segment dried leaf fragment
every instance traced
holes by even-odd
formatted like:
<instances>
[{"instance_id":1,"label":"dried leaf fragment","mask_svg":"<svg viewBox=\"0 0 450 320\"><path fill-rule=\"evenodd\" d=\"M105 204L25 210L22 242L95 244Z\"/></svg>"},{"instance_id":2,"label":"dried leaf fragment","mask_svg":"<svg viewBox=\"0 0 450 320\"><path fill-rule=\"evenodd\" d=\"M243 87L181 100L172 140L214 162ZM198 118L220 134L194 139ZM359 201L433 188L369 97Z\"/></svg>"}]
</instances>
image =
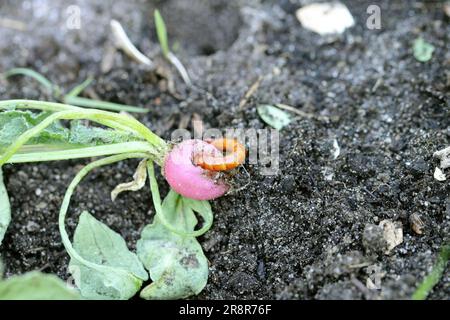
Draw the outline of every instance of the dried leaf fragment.
<instances>
[{"instance_id":1,"label":"dried leaf fragment","mask_svg":"<svg viewBox=\"0 0 450 320\"><path fill-rule=\"evenodd\" d=\"M111 200L114 201L119 194L124 191L137 191L144 187L147 176L146 164L146 160L142 160L139 164L133 176L133 181L128 182L126 183L122 183L115 187L113 191L111 193Z\"/></svg>"},{"instance_id":2,"label":"dried leaf fragment","mask_svg":"<svg viewBox=\"0 0 450 320\"><path fill-rule=\"evenodd\" d=\"M385 240L387 244L387 246L385 250L385 254L389 254L394 248L403 242L403 232L401 223L397 222L393 222L392 220L388 219L384 220L382 220L379 225L379 226L383 228L383 237Z\"/></svg>"}]
</instances>

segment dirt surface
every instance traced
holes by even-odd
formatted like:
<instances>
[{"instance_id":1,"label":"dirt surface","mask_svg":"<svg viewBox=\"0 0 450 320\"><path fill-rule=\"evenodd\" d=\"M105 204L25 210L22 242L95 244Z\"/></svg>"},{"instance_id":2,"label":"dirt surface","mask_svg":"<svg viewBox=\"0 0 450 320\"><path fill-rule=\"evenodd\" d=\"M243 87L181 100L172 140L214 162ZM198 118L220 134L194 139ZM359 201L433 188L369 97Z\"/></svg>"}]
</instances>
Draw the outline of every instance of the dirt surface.
<instances>
[{"instance_id":1,"label":"dirt surface","mask_svg":"<svg viewBox=\"0 0 450 320\"><path fill-rule=\"evenodd\" d=\"M246 165L251 180L246 189L212 202L215 218L213 228L200 239L211 265L208 284L198 299L398 299L410 297L417 284L430 270L443 243L448 240L450 225L450 184L433 179L433 169L438 164L432 153L450 144L450 113L449 100L450 78L450 23L438 1L345 1L355 18L357 24L342 35L322 37L302 28L294 14L296 9L309 1L292 0L270 1L185 0L149 1L53 1L47 0L21 1L6 0L0 2L0 38L0 72L19 66L29 67L43 73L54 82L68 89L92 74L97 80L91 88L101 99L147 107L151 112L137 117L154 131L168 139L185 115L200 114L207 128L267 128L255 111L260 103L284 103L319 117L299 117L280 133L280 174L264 177L257 165ZM88 159L40 164L6 165L4 171L13 209L13 219L1 249L7 276L37 269L67 278L68 257L61 243L57 225L57 215L64 191L75 174ZM68 228L74 230L80 211L87 210L120 233L133 249L144 225L150 222L154 212L148 190L121 195L114 204L108 200L111 189L132 176L137 162L129 161L93 172L80 186L72 202ZM131 39L142 51L158 60L158 50L152 16L154 7L159 7L167 21L171 41L178 49L177 54L187 67L197 90L188 89L176 75L175 82L181 101L166 91L167 84L119 52L115 53L111 70L102 72L102 60L111 45L109 21L113 17L123 23ZM15 77L13 81L0 81L0 98L52 99L34 80ZM402 224L403 242L386 255L378 224L386 218ZM412 53L412 43L420 34L436 47L432 60L426 63L416 61ZM368 4L379 4L382 15L382 30L369 30L366 26ZM431 294L430 299L450 299L450 274L448 266L444 277ZM75 4L81 9L81 29L68 29L68 6ZM258 90L243 108L238 107L240 100L258 77L263 77ZM381 277L381 290L367 290L366 279L375 272ZM422 235L415 234L409 221L414 213L425 222ZM4 18L22 21L27 31L17 25L4 27ZM334 140L339 144L341 154L334 160ZM167 192L167 185L161 177L162 192Z\"/></svg>"}]
</instances>

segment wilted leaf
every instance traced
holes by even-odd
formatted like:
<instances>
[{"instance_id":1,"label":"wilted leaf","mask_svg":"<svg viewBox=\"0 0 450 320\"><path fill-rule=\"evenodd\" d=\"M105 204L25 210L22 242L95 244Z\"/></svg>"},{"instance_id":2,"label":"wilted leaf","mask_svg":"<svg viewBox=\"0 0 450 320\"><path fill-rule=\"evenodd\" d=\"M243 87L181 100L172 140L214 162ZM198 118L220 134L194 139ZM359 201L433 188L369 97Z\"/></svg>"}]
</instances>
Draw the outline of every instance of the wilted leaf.
<instances>
[{"instance_id":1,"label":"wilted leaf","mask_svg":"<svg viewBox=\"0 0 450 320\"><path fill-rule=\"evenodd\" d=\"M4 183L3 178L2 168L0 166L0 246L1 244L11 219L11 212L9 199L7 191Z\"/></svg>"},{"instance_id":2,"label":"wilted leaf","mask_svg":"<svg viewBox=\"0 0 450 320\"><path fill-rule=\"evenodd\" d=\"M83 212L80 217L79 223L76 229L74 237L73 246L75 250L81 257L89 262L88 264L71 257L69 268L83 297L91 299L129 299L140 289L142 282L148 279L148 275L138 257L128 249L125 242L121 236L102 223L97 220L87 212Z\"/></svg>"},{"instance_id":3,"label":"wilted leaf","mask_svg":"<svg viewBox=\"0 0 450 320\"><path fill-rule=\"evenodd\" d=\"M379 224L379 225L383 230L383 237L385 240L387 244L387 246L385 250L385 254L389 254L394 248L403 242L403 231L401 223L397 222L394 222L388 219L384 220L382 220Z\"/></svg>"},{"instance_id":4,"label":"wilted leaf","mask_svg":"<svg viewBox=\"0 0 450 320\"><path fill-rule=\"evenodd\" d=\"M111 198L113 202L119 194L124 191L137 191L143 188L145 184L147 177L147 162L146 160L142 160L139 164L133 176L133 181L125 183L122 183L115 187L113 191L111 193Z\"/></svg>"},{"instance_id":5,"label":"wilted leaf","mask_svg":"<svg viewBox=\"0 0 450 320\"><path fill-rule=\"evenodd\" d=\"M73 289L69 288L63 281L56 276L39 272L31 272L18 276L14 276L6 280L0 282L0 300L77 300L81 299L79 293Z\"/></svg>"},{"instance_id":6,"label":"wilted leaf","mask_svg":"<svg viewBox=\"0 0 450 320\"><path fill-rule=\"evenodd\" d=\"M432 57L433 53L435 49L433 45L429 43L427 43L421 36L414 41L413 50L414 52L414 56L417 60L421 62L425 62L429 61Z\"/></svg>"},{"instance_id":7,"label":"wilted leaf","mask_svg":"<svg viewBox=\"0 0 450 320\"><path fill-rule=\"evenodd\" d=\"M153 282L142 290L140 296L146 299L178 299L197 294L203 289L207 282L208 276L208 263L200 245L195 237L182 235L172 232L164 226L160 219L156 216L153 223L145 228L137 245L138 256L150 272L150 276ZM171 190L163 202L162 209L166 221L170 223L174 229L188 233L192 233L198 221L193 211L202 211L210 209L209 205L205 208L205 201L200 201L184 198Z\"/></svg>"},{"instance_id":8,"label":"wilted leaf","mask_svg":"<svg viewBox=\"0 0 450 320\"><path fill-rule=\"evenodd\" d=\"M278 130L280 130L291 122L291 116L287 112L283 111L278 108L271 105L261 105L257 107L257 111L259 115L262 119L265 122L269 125Z\"/></svg>"}]
</instances>

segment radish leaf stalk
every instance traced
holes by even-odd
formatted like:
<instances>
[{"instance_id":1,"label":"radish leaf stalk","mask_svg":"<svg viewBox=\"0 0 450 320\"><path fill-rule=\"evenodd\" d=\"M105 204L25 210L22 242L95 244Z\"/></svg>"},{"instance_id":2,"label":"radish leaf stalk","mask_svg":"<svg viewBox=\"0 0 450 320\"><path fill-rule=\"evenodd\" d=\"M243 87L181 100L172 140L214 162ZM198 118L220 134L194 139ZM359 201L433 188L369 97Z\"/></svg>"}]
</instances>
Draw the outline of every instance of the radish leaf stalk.
<instances>
[{"instance_id":1,"label":"radish leaf stalk","mask_svg":"<svg viewBox=\"0 0 450 320\"><path fill-rule=\"evenodd\" d=\"M207 283L208 273L208 262L196 237L204 233L210 228L212 221L212 212L207 202L183 198L171 189L162 204L154 173L153 164L149 163L148 167L150 182L156 214L152 224L146 226L142 232L141 237L137 244L137 253L139 257L149 271L153 282L141 291L140 296L145 299L176 299L185 298L191 295L199 293ZM203 228L196 232L194 230L198 222L193 210L200 213L206 222Z\"/></svg>"},{"instance_id":2,"label":"radish leaf stalk","mask_svg":"<svg viewBox=\"0 0 450 320\"><path fill-rule=\"evenodd\" d=\"M114 260L98 260L94 257L105 250L104 246L93 247L94 240L84 246L91 246L91 248L84 248L80 242L79 237L95 237L96 231L89 232L85 230L79 232L75 242L75 247L71 243L65 227L65 219L72 195L76 187L87 174L92 170L99 167L132 158L145 158L146 154L134 153L130 154L117 155L101 159L93 162L85 166L75 177L70 184L65 194L59 215L59 228L63 244L71 259L71 264L72 268L69 269L74 276L76 282L82 293L86 298L97 299L103 298L116 299L127 299L132 297L140 288L142 284L148 277L135 261L130 262L126 259L121 265ZM114 247L120 247L122 253L116 252L120 255L129 255L129 253L123 253L125 244L121 242L118 235L114 233ZM104 227L97 226L97 229L103 229L103 237L112 237L111 232L105 231ZM107 252L108 256L114 252Z\"/></svg>"}]
</instances>

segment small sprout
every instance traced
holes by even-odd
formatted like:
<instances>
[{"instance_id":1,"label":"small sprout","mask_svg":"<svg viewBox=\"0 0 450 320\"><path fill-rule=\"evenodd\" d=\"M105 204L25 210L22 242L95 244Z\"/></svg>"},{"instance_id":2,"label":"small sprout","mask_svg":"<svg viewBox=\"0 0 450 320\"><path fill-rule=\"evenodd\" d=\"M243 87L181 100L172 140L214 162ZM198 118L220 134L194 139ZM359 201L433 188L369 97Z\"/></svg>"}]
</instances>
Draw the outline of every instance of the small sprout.
<instances>
[{"instance_id":1,"label":"small sprout","mask_svg":"<svg viewBox=\"0 0 450 320\"><path fill-rule=\"evenodd\" d=\"M425 225L421 218L419 214L415 213L412 213L409 218L412 230L417 234L420 235L424 234L423 233L423 229L425 226Z\"/></svg>"},{"instance_id":2,"label":"small sprout","mask_svg":"<svg viewBox=\"0 0 450 320\"><path fill-rule=\"evenodd\" d=\"M146 56L139 51L132 43L122 26L119 22L115 20L111 20L110 23L111 29L114 37L115 43L117 47L125 52L126 54L137 62L151 67L153 66L153 62Z\"/></svg>"},{"instance_id":3,"label":"small sprout","mask_svg":"<svg viewBox=\"0 0 450 320\"><path fill-rule=\"evenodd\" d=\"M36 80L48 89L50 90L54 98L64 103L88 108L92 108L115 111L123 111L141 113L145 113L149 111L148 109L127 105L120 104L104 101L90 99L77 96L92 83L93 79L90 77L80 84L76 86L67 94L63 94L63 90L59 86L52 84L49 80L39 73L31 69L25 68L14 68L5 73L6 78L17 75L29 76Z\"/></svg>"},{"instance_id":4,"label":"small sprout","mask_svg":"<svg viewBox=\"0 0 450 320\"><path fill-rule=\"evenodd\" d=\"M444 244L438 257L437 261L434 266L432 270L423 280L412 296L412 300L425 300L434 287L439 281L445 270L448 261L450 257L450 244L446 243L448 244Z\"/></svg>"},{"instance_id":5,"label":"small sprout","mask_svg":"<svg viewBox=\"0 0 450 320\"><path fill-rule=\"evenodd\" d=\"M9 70L4 74L5 78L8 78L12 76L21 75L30 77L37 81L46 88L55 96L59 96L61 93L61 89L57 86L51 83L51 81L41 74L31 69L27 68L14 68Z\"/></svg>"},{"instance_id":6,"label":"small sprout","mask_svg":"<svg viewBox=\"0 0 450 320\"><path fill-rule=\"evenodd\" d=\"M154 12L155 25L158 39L164 56L167 58L170 52L168 42L167 31L165 23L158 9L157 11L157 8Z\"/></svg>"},{"instance_id":7,"label":"small sprout","mask_svg":"<svg viewBox=\"0 0 450 320\"><path fill-rule=\"evenodd\" d=\"M257 107L257 111L262 120L275 129L280 130L291 122L291 116L287 112L283 111L276 107L271 105L261 105Z\"/></svg>"},{"instance_id":8,"label":"small sprout","mask_svg":"<svg viewBox=\"0 0 450 320\"><path fill-rule=\"evenodd\" d=\"M156 31L163 55L178 71L183 80L190 87L192 83L186 69L179 59L170 51L168 41L167 33L167 29L164 21L161 15L158 10L155 10L154 15Z\"/></svg>"},{"instance_id":9,"label":"small sprout","mask_svg":"<svg viewBox=\"0 0 450 320\"><path fill-rule=\"evenodd\" d=\"M433 53L435 49L433 45L427 42L421 37L419 37L414 41L413 50L414 56L417 60L421 62L425 62L429 61L432 57Z\"/></svg>"}]
</instances>

